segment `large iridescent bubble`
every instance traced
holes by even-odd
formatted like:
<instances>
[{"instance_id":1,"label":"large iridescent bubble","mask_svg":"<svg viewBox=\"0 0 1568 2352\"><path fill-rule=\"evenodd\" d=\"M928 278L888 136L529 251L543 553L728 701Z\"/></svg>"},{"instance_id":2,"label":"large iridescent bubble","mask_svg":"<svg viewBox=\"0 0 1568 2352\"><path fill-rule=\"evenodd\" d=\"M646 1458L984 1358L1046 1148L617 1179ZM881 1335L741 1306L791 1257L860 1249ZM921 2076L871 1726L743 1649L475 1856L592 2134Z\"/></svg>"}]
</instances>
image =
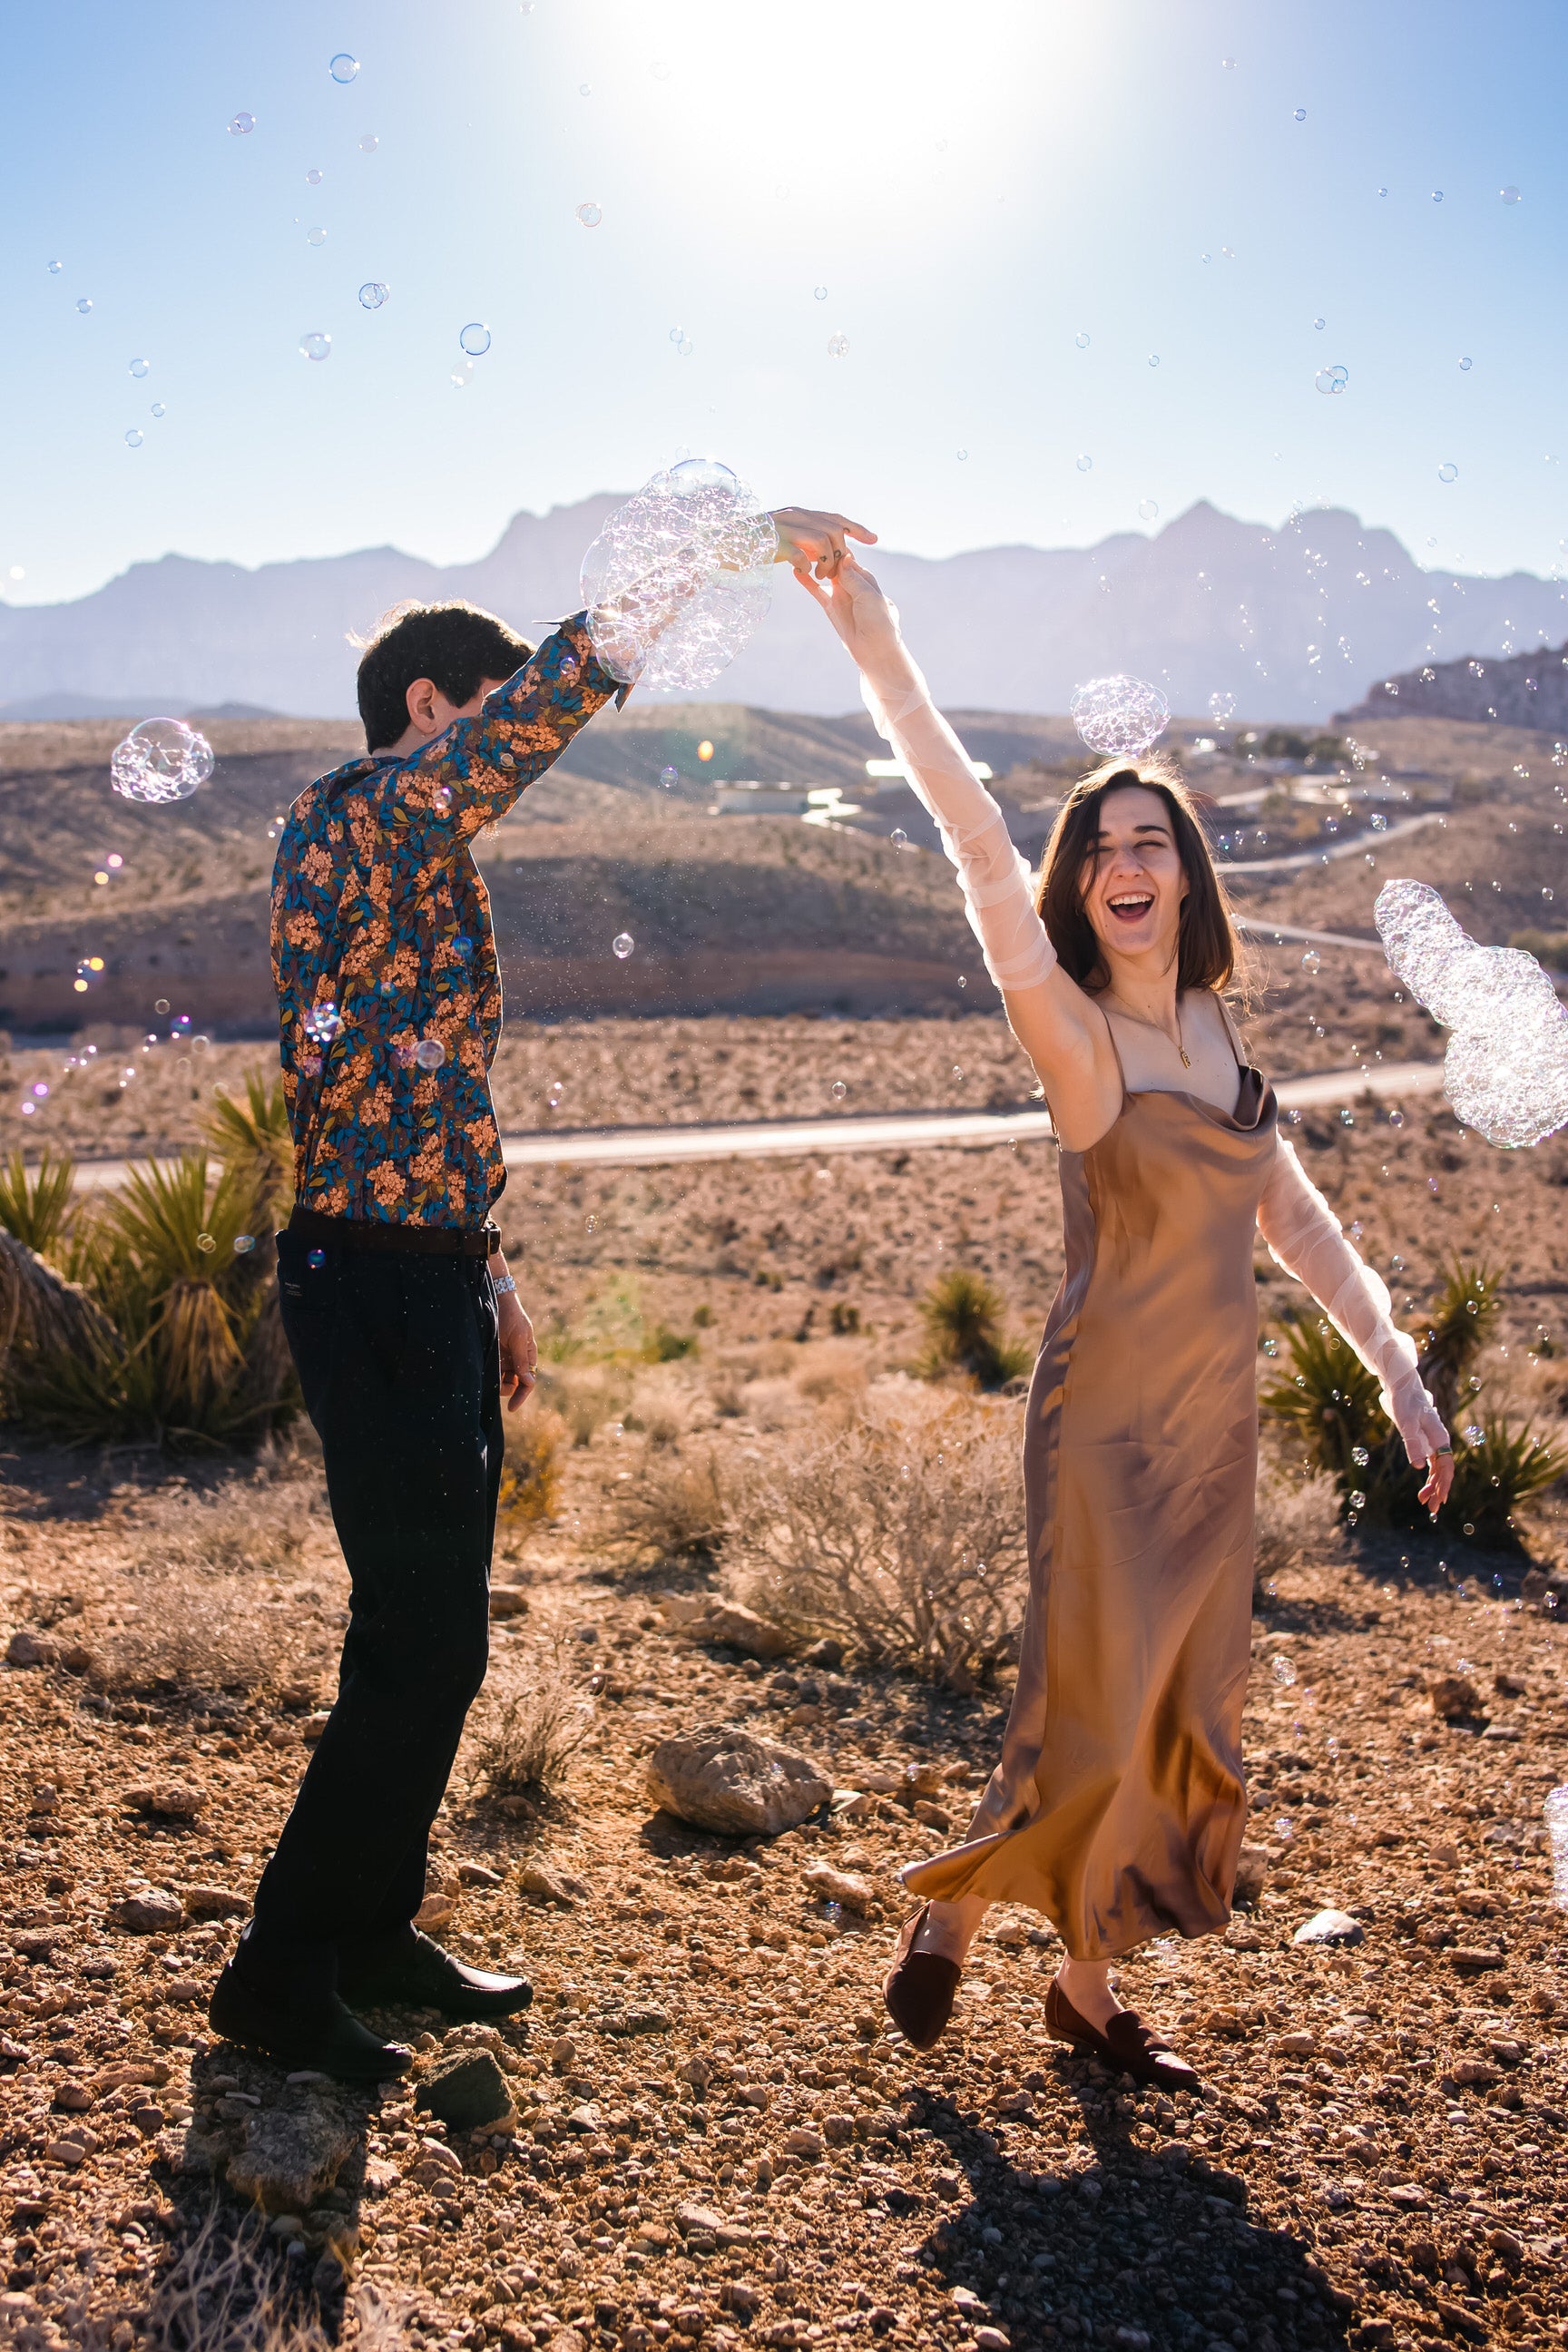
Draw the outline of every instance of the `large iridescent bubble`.
<instances>
[{"instance_id":1,"label":"large iridescent bubble","mask_svg":"<svg viewBox=\"0 0 1568 2352\"><path fill-rule=\"evenodd\" d=\"M1452 1033L1445 1059L1445 1090L1458 1118L1495 1144L1510 1149L1535 1144L1568 1123L1568 1015L1549 977L1533 957L1521 950L1483 946L1470 939L1436 890L1414 880L1397 879L1385 884L1375 901L1374 917L1391 968L1418 1001Z\"/></svg>"},{"instance_id":2,"label":"large iridescent bubble","mask_svg":"<svg viewBox=\"0 0 1568 2352\"><path fill-rule=\"evenodd\" d=\"M777 554L777 530L749 488L731 469L714 460L692 458L659 473L610 517L583 560L582 593L596 653L611 673L651 691L694 692L711 685L752 635L771 604L770 568Z\"/></svg>"},{"instance_id":3,"label":"large iridescent bubble","mask_svg":"<svg viewBox=\"0 0 1568 2352\"><path fill-rule=\"evenodd\" d=\"M1169 718L1169 705L1163 693L1152 684L1130 676L1117 675L1089 681L1074 691L1069 710L1081 739L1093 750L1106 756L1137 756L1148 751L1164 729Z\"/></svg>"},{"instance_id":4,"label":"large iridescent bubble","mask_svg":"<svg viewBox=\"0 0 1568 2352\"><path fill-rule=\"evenodd\" d=\"M111 754L110 779L114 790L122 796L149 803L168 803L188 798L211 776L215 762L214 752L204 735L177 719L154 717L138 723Z\"/></svg>"}]
</instances>

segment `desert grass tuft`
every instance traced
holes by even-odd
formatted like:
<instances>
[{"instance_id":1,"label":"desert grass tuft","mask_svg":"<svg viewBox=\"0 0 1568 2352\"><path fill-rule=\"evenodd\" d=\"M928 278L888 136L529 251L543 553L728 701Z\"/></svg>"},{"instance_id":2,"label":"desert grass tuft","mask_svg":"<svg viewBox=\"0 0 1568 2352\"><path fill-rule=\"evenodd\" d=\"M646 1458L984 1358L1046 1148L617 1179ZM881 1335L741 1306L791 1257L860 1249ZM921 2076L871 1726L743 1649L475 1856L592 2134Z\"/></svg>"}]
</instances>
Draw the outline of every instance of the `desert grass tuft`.
<instances>
[{"instance_id":1,"label":"desert grass tuft","mask_svg":"<svg viewBox=\"0 0 1568 2352\"><path fill-rule=\"evenodd\" d=\"M532 1652L510 1686L492 1696L471 1736L475 1778L480 1791L492 1799L534 1795L555 1787L565 1776L571 1758L591 1731L597 1713L593 1696L573 1674L567 1645L558 1637L547 1646Z\"/></svg>"}]
</instances>

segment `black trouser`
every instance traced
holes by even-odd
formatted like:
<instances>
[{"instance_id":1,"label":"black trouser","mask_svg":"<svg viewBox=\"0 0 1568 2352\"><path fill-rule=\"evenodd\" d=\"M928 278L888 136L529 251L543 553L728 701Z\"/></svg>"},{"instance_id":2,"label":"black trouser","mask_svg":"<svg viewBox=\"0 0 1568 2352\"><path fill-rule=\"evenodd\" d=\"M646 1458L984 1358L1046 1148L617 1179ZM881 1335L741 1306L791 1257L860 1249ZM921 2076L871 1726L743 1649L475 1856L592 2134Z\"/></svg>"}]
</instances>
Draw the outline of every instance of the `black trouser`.
<instances>
[{"instance_id":1,"label":"black trouser","mask_svg":"<svg viewBox=\"0 0 1568 2352\"><path fill-rule=\"evenodd\" d=\"M242 1964L248 1975L301 1993L334 1983L339 1948L404 1935L424 1895L428 1830L441 1803L468 1711L487 1669L489 1576L502 1452L496 1313L485 1259L321 1245L287 1230L277 1237L282 1318L310 1415L321 1439L331 1507L352 1580L350 1624L342 1656L337 1698L258 1889Z\"/></svg>"}]
</instances>

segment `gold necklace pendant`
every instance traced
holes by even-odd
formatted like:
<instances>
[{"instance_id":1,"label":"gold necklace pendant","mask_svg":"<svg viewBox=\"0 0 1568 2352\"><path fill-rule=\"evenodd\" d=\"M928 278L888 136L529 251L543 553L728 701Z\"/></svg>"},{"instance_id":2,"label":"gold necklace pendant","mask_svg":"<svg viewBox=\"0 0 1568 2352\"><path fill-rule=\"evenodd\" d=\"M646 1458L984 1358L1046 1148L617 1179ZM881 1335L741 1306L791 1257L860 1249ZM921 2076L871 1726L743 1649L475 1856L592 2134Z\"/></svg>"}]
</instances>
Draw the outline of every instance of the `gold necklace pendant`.
<instances>
[{"instance_id":1,"label":"gold necklace pendant","mask_svg":"<svg viewBox=\"0 0 1568 2352\"><path fill-rule=\"evenodd\" d=\"M1178 1050L1184 1067L1190 1068L1191 1065L1190 1057L1183 1046L1178 1045Z\"/></svg>"}]
</instances>

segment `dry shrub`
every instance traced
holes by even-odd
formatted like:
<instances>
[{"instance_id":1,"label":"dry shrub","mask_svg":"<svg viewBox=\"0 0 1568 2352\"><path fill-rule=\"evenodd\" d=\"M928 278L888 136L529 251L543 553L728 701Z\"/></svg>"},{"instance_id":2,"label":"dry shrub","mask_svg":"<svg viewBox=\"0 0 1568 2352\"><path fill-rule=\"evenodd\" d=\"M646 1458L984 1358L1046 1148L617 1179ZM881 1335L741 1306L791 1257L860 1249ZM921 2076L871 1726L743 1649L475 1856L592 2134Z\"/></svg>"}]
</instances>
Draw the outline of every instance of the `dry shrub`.
<instances>
[{"instance_id":1,"label":"dry shrub","mask_svg":"<svg viewBox=\"0 0 1568 2352\"><path fill-rule=\"evenodd\" d=\"M901 1385L872 1391L864 1415L739 1467L731 1498L731 1533L723 1549L751 1605L805 1633L830 1633L848 1641L863 1657L892 1662L958 1690L971 1689L1016 1652L1026 1588L1019 1415L1009 1406L988 1406L971 1397L930 1395Z\"/></svg>"},{"instance_id":2,"label":"dry shrub","mask_svg":"<svg viewBox=\"0 0 1568 2352\"><path fill-rule=\"evenodd\" d=\"M622 1418L631 1403L632 1386L629 1375L623 1366L611 1363L565 1370L547 1365L542 1368L539 1401L547 1404L564 1423L574 1447L590 1446L599 1428Z\"/></svg>"},{"instance_id":3,"label":"dry shrub","mask_svg":"<svg viewBox=\"0 0 1568 2352\"><path fill-rule=\"evenodd\" d=\"M308 2290L287 2268L277 2242L268 2236L265 2218L212 2209L158 2282L149 2306L142 2343L149 2352L331 2352L332 2345L351 2339L361 2352L389 2352L406 2342L399 2313L366 2286L353 2299L342 2327L326 2321Z\"/></svg>"},{"instance_id":4,"label":"dry shrub","mask_svg":"<svg viewBox=\"0 0 1568 2352\"><path fill-rule=\"evenodd\" d=\"M561 1414L535 1403L506 1417L505 1454L500 1486L499 1517L512 1527L531 1527L553 1517L558 1509L563 1474L561 1457L571 1438L567 1424Z\"/></svg>"},{"instance_id":5,"label":"dry shrub","mask_svg":"<svg viewBox=\"0 0 1568 2352\"><path fill-rule=\"evenodd\" d=\"M826 1343L812 1348L796 1382L802 1394L819 1405L858 1412L864 1411L868 1387L868 1371L865 1349L852 1345Z\"/></svg>"},{"instance_id":6,"label":"dry shrub","mask_svg":"<svg viewBox=\"0 0 1568 2352\"><path fill-rule=\"evenodd\" d=\"M231 1580L187 1570L137 1579L134 1622L110 1633L95 1660L90 1675L97 1687L114 1693L149 1696L180 1690L193 1695L267 1696L314 1680L324 1659L324 1646L282 1608L259 1610L250 1595L237 1592Z\"/></svg>"},{"instance_id":7,"label":"dry shrub","mask_svg":"<svg viewBox=\"0 0 1568 2352\"><path fill-rule=\"evenodd\" d=\"M310 1538L326 1528L315 1483L302 1479L268 1477L228 1483L206 1494L180 1490L165 1495L128 1530L138 1565L155 1570L277 1574L300 1568Z\"/></svg>"},{"instance_id":8,"label":"dry shrub","mask_svg":"<svg viewBox=\"0 0 1568 2352\"><path fill-rule=\"evenodd\" d=\"M710 1451L699 1459L650 1439L640 1450L635 1468L617 1476L604 1496L600 1535L611 1555L624 1567L642 1570L710 1566L717 1558L727 1528L724 1478L717 1454Z\"/></svg>"},{"instance_id":9,"label":"dry shrub","mask_svg":"<svg viewBox=\"0 0 1568 2352\"><path fill-rule=\"evenodd\" d=\"M1334 1479L1323 1474L1298 1476L1266 1460L1260 1463L1258 1480L1254 1586L1257 1592L1274 1578L1333 1551L1339 1543L1339 1494Z\"/></svg>"},{"instance_id":10,"label":"dry shrub","mask_svg":"<svg viewBox=\"0 0 1568 2352\"><path fill-rule=\"evenodd\" d=\"M311 1538L327 1533L313 1481L264 1478L231 1483L208 1496L184 1491L158 1497L124 1532L132 1570L124 1605L134 1620L108 1636L94 1668L94 1681L109 1691L145 1694L172 1689L244 1696L271 1694L316 1678L329 1648L322 1630L299 1600L268 1605L255 1589L254 1577L298 1572Z\"/></svg>"},{"instance_id":11,"label":"dry shrub","mask_svg":"<svg viewBox=\"0 0 1568 2352\"><path fill-rule=\"evenodd\" d=\"M476 1779L482 1792L492 1798L527 1795L550 1787L563 1778L569 1759L592 1729L596 1711L593 1696L574 1679L566 1645L557 1636L549 1646L531 1653L510 1688L494 1696L472 1735Z\"/></svg>"}]
</instances>

